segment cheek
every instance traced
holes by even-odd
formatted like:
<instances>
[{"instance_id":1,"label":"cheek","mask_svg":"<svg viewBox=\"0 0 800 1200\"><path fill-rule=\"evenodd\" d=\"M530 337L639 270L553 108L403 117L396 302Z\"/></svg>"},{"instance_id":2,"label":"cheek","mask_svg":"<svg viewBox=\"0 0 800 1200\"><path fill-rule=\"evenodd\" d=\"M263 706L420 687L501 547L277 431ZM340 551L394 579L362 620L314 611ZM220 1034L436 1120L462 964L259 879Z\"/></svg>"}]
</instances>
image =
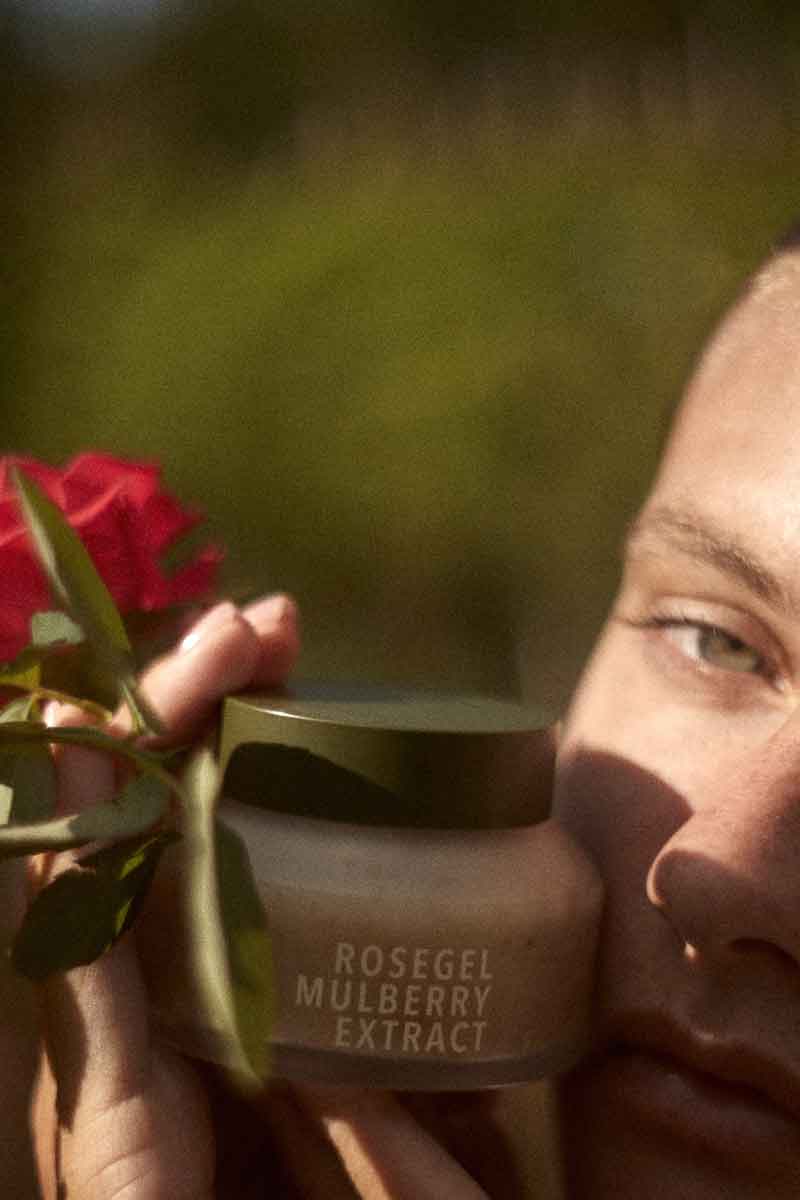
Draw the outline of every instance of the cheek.
<instances>
[{"instance_id":1,"label":"cheek","mask_svg":"<svg viewBox=\"0 0 800 1200\"><path fill-rule=\"evenodd\" d=\"M670 714L643 677L642 667L633 662L630 651L612 627L602 638L580 682L565 721L558 754L555 801L556 814L569 825L593 824L603 812L611 821L641 806L626 766L663 778L662 768L675 758L674 743L686 732L679 714Z\"/></svg>"},{"instance_id":2,"label":"cheek","mask_svg":"<svg viewBox=\"0 0 800 1200\"><path fill-rule=\"evenodd\" d=\"M562 762L557 778L555 813L595 862L604 885L604 906L596 976L598 1010L601 1015L614 1007L612 1000L621 990L636 993L658 991L654 981L662 976L665 959L665 921L648 899L646 887L649 871L661 848L686 819L689 811L681 795L651 772L615 754L597 749L578 749Z\"/></svg>"},{"instance_id":3,"label":"cheek","mask_svg":"<svg viewBox=\"0 0 800 1200\"><path fill-rule=\"evenodd\" d=\"M637 833L651 844L654 837L668 838L680 822L724 791L725 781L737 777L753 755L759 754L781 718L773 712L732 712L686 696L652 670L636 645L612 627L604 636L580 684L566 720L559 750L554 806L555 814L587 844L587 848L606 857L611 842L636 840Z\"/></svg>"},{"instance_id":4,"label":"cheek","mask_svg":"<svg viewBox=\"0 0 800 1200\"><path fill-rule=\"evenodd\" d=\"M577 748L560 762L555 792L554 815L576 838L595 861L611 892L625 888L632 879L642 884L657 852L692 812L683 794L660 775L629 758L596 746Z\"/></svg>"},{"instance_id":5,"label":"cheek","mask_svg":"<svg viewBox=\"0 0 800 1200\"><path fill-rule=\"evenodd\" d=\"M559 751L554 798L554 815L572 832L596 862L612 895L635 882L638 891L657 852L692 812L692 798L703 792L703 774L709 763L707 732L694 714L660 694L612 631L603 638L584 676L567 719Z\"/></svg>"},{"instance_id":6,"label":"cheek","mask_svg":"<svg viewBox=\"0 0 800 1200\"><path fill-rule=\"evenodd\" d=\"M631 656L629 648L606 638L586 672L564 726L558 754L553 807L555 815L595 861L605 886L605 907L598 968L598 1000L600 1013L648 994L655 1002L674 971L683 969L682 949L669 924L647 898L646 885L651 866L664 846L694 814L724 806L731 785L763 758L764 745L774 733L775 715L734 714L688 701L669 689Z\"/></svg>"}]
</instances>

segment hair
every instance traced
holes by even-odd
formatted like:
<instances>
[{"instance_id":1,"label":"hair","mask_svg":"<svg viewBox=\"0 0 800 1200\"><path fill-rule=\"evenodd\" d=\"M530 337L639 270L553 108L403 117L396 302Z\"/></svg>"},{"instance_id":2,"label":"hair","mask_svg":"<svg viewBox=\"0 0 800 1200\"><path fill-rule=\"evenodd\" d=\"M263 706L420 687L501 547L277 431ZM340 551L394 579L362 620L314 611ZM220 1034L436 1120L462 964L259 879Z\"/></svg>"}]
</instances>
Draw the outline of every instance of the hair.
<instances>
[{"instance_id":1,"label":"hair","mask_svg":"<svg viewBox=\"0 0 800 1200\"><path fill-rule=\"evenodd\" d=\"M779 294L782 286L797 280L800 263L793 258L794 254L800 250L800 219L792 222L772 244L769 250L743 280L712 326L707 332L689 375L691 379L711 344L715 341L726 321L744 302L753 297L762 298ZM659 457L663 452L670 434L675 417L683 401L685 386L669 398L657 417L659 429L658 446Z\"/></svg>"}]
</instances>

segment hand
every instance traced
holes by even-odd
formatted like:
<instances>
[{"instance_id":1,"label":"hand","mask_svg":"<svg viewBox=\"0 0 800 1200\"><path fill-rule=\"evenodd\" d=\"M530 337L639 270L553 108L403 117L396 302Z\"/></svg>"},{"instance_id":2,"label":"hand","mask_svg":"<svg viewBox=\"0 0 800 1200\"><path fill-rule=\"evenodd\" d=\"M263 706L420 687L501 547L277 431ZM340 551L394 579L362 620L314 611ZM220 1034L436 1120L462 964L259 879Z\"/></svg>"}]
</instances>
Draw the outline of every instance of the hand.
<instances>
[{"instance_id":1,"label":"hand","mask_svg":"<svg viewBox=\"0 0 800 1200\"><path fill-rule=\"evenodd\" d=\"M445 1146L463 1158L469 1145L478 1156L477 1172L496 1162L504 1182L490 1193L510 1199L515 1192L506 1163L498 1164L497 1151L502 1149L482 1099L404 1102L384 1093L272 1086L253 1104L232 1095L215 1069L184 1059L151 1037L145 991L132 937L126 936L98 962L50 978L42 987L45 1049L33 1103L34 1150L45 1200L246 1200L247 1196L339 1200L477 1200L488 1195ZM141 686L175 741L197 736L211 720L223 695L246 687L276 685L284 681L297 656L298 636L295 606L285 597L270 597L240 611L229 603L217 605L197 624L178 649L147 670ZM113 766L107 757L70 745L59 752L59 805L72 812L113 794ZM39 865L40 881L66 867L72 859L64 854ZM73 725L81 715L63 710L52 718ZM116 727L124 733L124 718L119 715Z\"/></svg>"}]
</instances>

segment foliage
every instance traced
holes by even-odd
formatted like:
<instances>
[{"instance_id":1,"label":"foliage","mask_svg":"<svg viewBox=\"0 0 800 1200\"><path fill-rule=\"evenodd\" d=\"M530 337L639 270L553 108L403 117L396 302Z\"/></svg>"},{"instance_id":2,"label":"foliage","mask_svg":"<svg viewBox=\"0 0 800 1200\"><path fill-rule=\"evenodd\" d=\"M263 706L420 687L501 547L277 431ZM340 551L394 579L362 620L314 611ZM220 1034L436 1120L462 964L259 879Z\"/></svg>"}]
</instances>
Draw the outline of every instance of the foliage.
<instances>
[{"instance_id":1,"label":"foliage","mask_svg":"<svg viewBox=\"0 0 800 1200\"><path fill-rule=\"evenodd\" d=\"M720 3L625 6L477 5L375 3L277 5L228 0L222 5L189 5L187 22L166 32L151 59L104 84L52 83L15 91L14 164L25 147L24 100L29 96L29 161L41 170L10 169L24 196L5 224L19 236L14 349L6 437L49 458L62 458L104 429L109 448L162 457L171 476L211 509L239 571L228 584L255 591L278 585L296 593L306 614L307 671L530 693L559 701L567 696L614 586L616 543L652 469L665 420L710 322L795 211L794 129L800 102L795 66L799 15L762 2L743 12ZM70 410L68 423L42 419L55 404Z\"/></svg>"},{"instance_id":2,"label":"foliage","mask_svg":"<svg viewBox=\"0 0 800 1200\"><path fill-rule=\"evenodd\" d=\"M244 849L239 847L231 864L231 835L214 816L219 783L217 765L208 751L198 752L181 778L170 771L167 757L146 747L140 739L163 732L137 687L132 650L122 618L82 542L60 511L33 481L17 471L15 483L28 533L54 592L67 611L41 616L36 623L38 641L0 672L0 686L13 694L0 712L0 858L76 849L91 843L93 848L43 887L29 905L10 955L16 969L34 981L90 962L109 950L131 927L143 905L165 847L179 840L187 867L182 905L188 917L187 985L195 987L198 1012L209 1010L229 1069L245 1085L264 1078L272 1003L269 940ZM127 778L114 798L101 799L73 814L55 815L56 780L49 750L53 745L90 747L126 764ZM71 646L82 640L89 646L106 694L128 707L132 731L128 737L115 736L104 727L113 715L80 694L57 692L43 683L49 657L60 654L64 637ZM87 710L97 724L50 726L43 721L42 703L53 697Z\"/></svg>"},{"instance_id":3,"label":"foliage","mask_svg":"<svg viewBox=\"0 0 800 1200\"><path fill-rule=\"evenodd\" d=\"M159 466L149 462L132 462L107 454L83 452L60 469L26 456L0 458L0 551L5 568L0 579L0 661L12 658L27 641L30 622L48 601L48 575L56 595L63 599L69 593L88 641L108 666L133 668L133 653L128 634L117 611L162 614L171 607L206 598L212 588L221 554L216 546L206 546L178 570L165 572L164 559L201 521L200 513L186 509L162 485ZM37 646L47 640L72 641L62 626L50 631L39 616L32 632ZM85 579L96 575L95 567L102 580L92 594L93 604L102 617L102 624L93 621L92 610L81 609ZM43 492L35 506L30 502L28 476ZM61 526L62 511L69 523L57 539L52 536L53 525ZM37 564L37 555L47 563L47 573ZM26 536L23 514L32 538Z\"/></svg>"},{"instance_id":4,"label":"foliage","mask_svg":"<svg viewBox=\"0 0 800 1200\"><path fill-rule=\"evenodd\" d=\"M281 169L270 166L226 189L191 188L169 215L97 206L71 224L62 213L51 252L52 300L67 286L75 299L69 328L60 330L51 307L31 387L42 406L67 395L74 413L68 424L44 423L30 404L15 417L19 440L55 457L70 453L105 422L109 444L124 453L163 455L171 478L202 498L238 567L228 586L255 590L280 586L296 593L306 615L306 671L508 691L522 687L541 700L565 698L614 586L616 541L649 476L669 409L713 316L793 213L795 182L776 150L691 144L665 129L659 141L631 130L608 141L595 132L552 134L520 127L504 114L483 125L445 128L427 146L378 138L346 147L333 165L322 157ZM122 276L114 263L124 252L131 266Z\"/></svg>"}]
</instances>

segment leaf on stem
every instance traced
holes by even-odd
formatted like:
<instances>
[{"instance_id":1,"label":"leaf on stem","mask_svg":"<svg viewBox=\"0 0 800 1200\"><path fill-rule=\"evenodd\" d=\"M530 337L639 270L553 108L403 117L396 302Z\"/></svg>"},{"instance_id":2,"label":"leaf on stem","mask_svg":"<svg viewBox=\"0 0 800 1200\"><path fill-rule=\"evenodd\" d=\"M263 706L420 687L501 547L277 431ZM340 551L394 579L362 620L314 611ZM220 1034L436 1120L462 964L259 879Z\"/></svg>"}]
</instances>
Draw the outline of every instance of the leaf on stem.
<instances>
[{"instance_id":1,"label":"leaf on stem","mask_svg":"<svg viewBox=\"0 0 800 1200\"><path fill-rule=\"evenodd\" d=\"M164 847L175 838L175 834L162 832L102 849L86 857L42 890L29 908L12 950L12 964L22 974L33 980L41 980L54 973L92 962L109 949L131 926L142 905Z\"/></svg>"},{"instance_id":2,"label":"leaf on stem","mask_svg":"<svg viewBox=\"0 0 800 1200\"><path fill-rule=\"evenodd\" d=\"M30 689L38 686L41 678L41 653L38 649L28 646L11 662L4 665L0 671L0 686L12 686Z\"/></svg>"},{"instance_id":3,"label":"leaf on stem","mask_svg":"<svg viewBox=\"0 0 800 1200\"><path fill-rule=\"evenodd\" d=\"M35 612L31 618L31 641L15 658L0 668L0 685L12 686L33 689L40 684L45 664L54 651L62 651L66 648L83 645L85 641L84 631L67 614L59 611Z\"/></svg>"},{"instance_id":4,"label":"leaf on stem","mask_svg":"<svg viewBox=\"0 0 800 1200\"><path fill-rule=\"evenodd\" d=\"M105 709L112 709L118 704L120 687L105 669L101 669L92 654L91 648L85 641L77 642L55 641L48 644L37 645L31 644L15 659L0 670L0 686L23 690L33 693L39 690L56 691Z\"/></svg>"},{"instance_id":5,"label":"leaf on stem","mask_svg":"<svg viewBox=\"0 0 800 1200\"><path fill-rule=\"evenodd\" d=\"M108 803L95 805L78 813L45 821L12 822L0 827L0 859L48 851L58 851L78 847L97 840L125 838L141 834L151 829L165 814L168 796L166 783L148 772L134 778L125 788L118 798ZM16 796L12 803L12 818L16 810Z\"/></svg>"},{"instance_id":6,"label":"leaf on stem","mask_svg":"<svg viewBox=\"0 0 800 1200\"><path fill-rule=\"evenodd\" d=\"M7 703L0 711L0 724L11 722L29 722L35 719L35 714L37 707L37 701L35 695L30 693L17 697Z\"/></svg>"},{"instance_id":7,"label":"leaf on stem","mask_svg":"<svg viewBox=\"0 0 800 1200\"><path fill-rule=\"evenodd\" d=\"M226 943L239 1039L253 1074L262 1082L268 1072L268 1047L275 1006L272 957L265 913L255 884L247 851L241 837L219 819L215 820L217 862L217 877L222 924Z\"/></svg>"},{"instance_id":8,"label":"leaf on stem","mask_svg":"<svg viewBox=\"0 0 800 1200\"><path fill-rule=\"evenodd\" d=\"M185 775L186 793L182 849L186 857L184 879L192 974L202 1010L202 1021L218 1038L225 1066L245 1089L260 1086L267 1074L269 1033L274 1012L272 962L264 912L253 880L246 851L239 837L214 817L220 776L213 755L203 750L193 757Z\"/></svg>"},{"instance_id":9,"label":"leaf on stem","mask_svg":"<svg viewBox=\"0 0 800 1200\"><path fill-rule=\"evenodd\" d=\"M8 792L9 808L7 819L16 822L37 822L49 817L54 812L56 797L56 782L55 767L49 749L46 745L32 744L18 751L0 751L0 788Z\"/></svg>"},{"instance_id":10,"label":"leaf on stem","mask_svg":"<svg viewBox=\"0 0 800 1200\"><path fill-rule=\"evenodd\" d=\"M25 721L9 721L0 724L0 753L4 750L19 750L34 744L48 744L52 743L82 745L127 759L142 770L152 772L167 779L167 773L163 764L173 758L176 750L157 752L145 749L130 740L117 737L93 726L51 726ZM170 778L171 785L177 789L177 784Z\"/></svg>"},{"instance_id":11,"label":"leaf on stem","mask_svg":"<svg viewBox=\"0 0 800 1200\"><path fill-rule=\"evenodd\" d=\"M133 675L131 674L120 680L120 687L121 695L128 707L133 721L135 735L147 734L158 735L165 733L165 728L161 720L140 691Z\"/></svg>"},{"instance_id":12,"label":"leaf on stem","mask_svg":"<svg viewBox=\"0 0 800 1200\"><path fill-rule=\"evenodd\" d=\"M35 647L49 647L55 645L74 645L82 643L86 638L83 629L65 613L58 611L45 611L34 613L31 619L31 641Z\"/></svg>"},{"instance_id":13,"label":"leaf on stem","mask_svg":"<svg viewBox=\"0 0 800 1200\"><path fill-rule=\"evenodd\" d=\"M129 704L136 732L163 733L162 724L137 691L133 652L123 620L110 593L80 538L59 510L34 482L15 469L14 479L24 519L43 567L54 591L67 608L90 645L93 655L104 672L113 680L118 697ZM73 621L71 631L63 623L55 627L50 620L46 625L47 633L61 633L60 640L73 643L77 638Z\"/></svg>"},{"instance_id":14,"label":"leaf on stem","mask_svg":"<svg viewBox=\"0 0 800 1200\"><path fill-rule=\"evenodd\" d=\"M14 481L19 497L23 516L43 567L54 590L99 652L108 658L110 668L130 663L131 648L124 624L112 597L81 540L58 509L34 482L26 478L18 469L14 471Z\"/></svg>"}]
</instances>

